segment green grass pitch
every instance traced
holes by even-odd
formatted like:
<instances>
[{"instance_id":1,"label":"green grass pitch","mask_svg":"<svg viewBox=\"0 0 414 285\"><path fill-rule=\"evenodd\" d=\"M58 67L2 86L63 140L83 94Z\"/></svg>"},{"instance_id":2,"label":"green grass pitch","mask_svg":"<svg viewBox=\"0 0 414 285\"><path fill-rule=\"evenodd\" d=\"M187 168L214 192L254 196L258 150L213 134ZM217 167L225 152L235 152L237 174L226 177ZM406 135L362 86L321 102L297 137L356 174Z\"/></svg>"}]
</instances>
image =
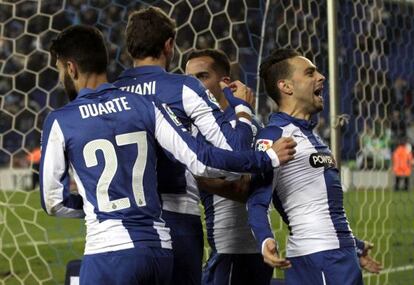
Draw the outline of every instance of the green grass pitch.
<instances>
[{"instance_id":1,"label":"green grass pitch","mask_svg":"<svg viewBox=\"0 0 414 285\"><path fill-rule=\"evenodd\" d=\"M40 207L39 191L29 192L10 192L0 191L0 284L63 284L64 280L65 266L68 261L82 256L85 232L83 220L61 219L47 216ZM375 245L372 255L384 264L386 274L376 275L364 274L365 284L392 285L405 285L414 284L414 192L405 193L375 190L361 190L344 193L344 199L348 218L355 235L362 239L371 240ZM272 223L283 255L287 232L277 215L273 210L272 215ZM279 271L274 272L277 277L283 277L283 272Z\"/></svg>"}]
</instances>

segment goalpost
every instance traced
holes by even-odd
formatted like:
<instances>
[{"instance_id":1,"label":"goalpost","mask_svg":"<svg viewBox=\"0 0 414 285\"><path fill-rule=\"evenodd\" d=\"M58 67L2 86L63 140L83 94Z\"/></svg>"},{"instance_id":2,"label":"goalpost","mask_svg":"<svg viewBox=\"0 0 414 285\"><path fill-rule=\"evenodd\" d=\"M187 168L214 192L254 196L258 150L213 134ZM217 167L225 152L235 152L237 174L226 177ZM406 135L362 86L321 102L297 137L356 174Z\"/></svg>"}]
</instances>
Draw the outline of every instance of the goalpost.
<instances>
[{"instance_id":1,"label":"goalpost","mask_svg":"<svg viewBox=\"0 0 414 285\"><path fill-rule=\"evenodd\" d=\"M82 257L85 233L83 221L48 218L41 208L38 189L31 190L32 164L26 157L39 143L43 121L50 111L67 103L54 68L50 67L49 44L59 31L72 24L82 23L97 26L105 35L110 53L109 79L114 80L119 73L132 64L124 46L124 30L129 12L148 5L158 6L177 21L177 45L172 67L172 72L183 72L185 59L191 48L222 48L231 60L233 77L246 83L257 92L257 115L266 123L268 113L276 107L265 95L257 75L261 60L275 47L291 47L299 50L316 64L326 76L337 67L337 75L330 78L324 91L326 100L325 110L320 117L319 134L325 139L335 138L331 145L342 167L342 178L345 190L344 199L351 228L358 237L376 243L373 256L385 265L386 270L378 276L365 274L365 284L414 284L414 222L414 195L410 192L393 192L390 157L399 130L398 115L405 124L405 135L414 137L414 126L410 123L414 90L414 58L411 54L414 46L413 0L336 0L336 9L330 10L331 0L164 0L131 1L123 0L30 0L24 1L0 0L0 284L62 284L67 261ZM272 213L274 230L283 252L287 233L278 215ZM336 45L337 54L333 56L331 45ZM278 278L283 276L282 271L275 271ZM328 20L336 16L336 25ZM328 64L337 60L337 66ZM328 11L334 12L329 18ZM335 137L334 127L338 133Z\"/></svg>"}]
</instances>

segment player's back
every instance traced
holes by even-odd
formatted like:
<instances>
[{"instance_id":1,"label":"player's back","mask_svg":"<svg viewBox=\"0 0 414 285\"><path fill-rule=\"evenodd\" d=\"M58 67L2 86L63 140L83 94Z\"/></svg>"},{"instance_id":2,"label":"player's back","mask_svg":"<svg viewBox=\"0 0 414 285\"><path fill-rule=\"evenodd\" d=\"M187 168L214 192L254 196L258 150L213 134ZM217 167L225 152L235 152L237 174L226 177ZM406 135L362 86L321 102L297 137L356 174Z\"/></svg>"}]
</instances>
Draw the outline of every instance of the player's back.
<instances>
[{"instance_id":1,"label":"player's back","mask_svg":"<svg viewBox=\"0 0 414 285\"><path fill-rule=\"evenodd\" d=\"M219 108L209 101L205 89L197 79L184 75L167 73L163 68L156 66L142 66L125 70L114 84L122 90L134 93L138 95L155 95L159 100L168 105L184 126L189 130L193 127L192 123L196 116L201 114L193 114L193 109L200 105L204 105L209 108L208 103L211 107ZM158 152L158 189L163 195L163 209L171 211L199 215L201 214L197 205L199 201L198 192L189 186L185 176L186 168L182 164L172 161L162 152ZM203 124L209 125L216 124L215 118L211 115L211 121Z\"/></svg>"},{"instance_id":2,"label":"player's back","mask_svg":"<svg viewBox=\"0 0 414 285\"><path fill-rule=\"evenodd\" d=\"M79 194L83 197L87 231L85 254L111 251L141 246L171 248L169 230L160 218L161 206L157 191L156 170L156 144L154 136L155 126L155 113L151 99L121 91L111 84L103 84L96 90L82 89L77 98L62 108L51 113L48 119L51 130L46 142L56 137L62 138L78 187ZM44 165L47 169L47 160Z\"/></svg>"}]
</instances>

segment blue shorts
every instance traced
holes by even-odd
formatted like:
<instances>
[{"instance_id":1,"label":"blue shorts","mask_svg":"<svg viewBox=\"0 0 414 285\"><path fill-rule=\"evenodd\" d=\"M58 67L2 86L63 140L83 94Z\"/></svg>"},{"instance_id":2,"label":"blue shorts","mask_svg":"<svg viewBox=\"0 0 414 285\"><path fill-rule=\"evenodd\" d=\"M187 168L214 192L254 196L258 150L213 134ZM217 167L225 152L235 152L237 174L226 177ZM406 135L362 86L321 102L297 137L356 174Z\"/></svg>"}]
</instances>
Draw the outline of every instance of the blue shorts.
<instances>
[{"instance_id":1,"label":"blue shorts","mask_svg":"<svg viewBox=\"0 0 414 285\"><path fill-rule=\"evenodd\" d=\"M303 256L287 258L292 263L292 268L285 270L285 277L286 285L359 285L363 284L362 274L356 252L355 247L348 247L338 249L323 251Z\"/></svg>"},{"instance_id":2,"label":"blue shorts","mask_svg":"<svg viewBox=\"0 0 414 285\"><path fill-rule=\"evenodd\" d=\"M201 276L203 252L203 236L202 225L200 216L188 214L175 213L173 212L163 210L162 216L170 230L171 235L174 259L174 262L171 285L201 285Z\"/></svg>"},{"instance_id":3,"label":"blue shorts","mask_svg":"<svg viewBox=\"0 0 414 285\"><path fill-rule=\"evenodd\" d=\"M219 254L213 251L203 271L202 284L205 285L269 285L274 269L264 263L263 258L261 254Z\"/></svg>"},{"instance_id":4,"label":"blue shorts","mask_svg":"<svg viewBox=\"0 0 414 285\"><path fill-rule=\"evenodd\" d=\"M142 247L104 253L85 255L82 261L80 273L80 285L88 285L92 284L97 285L169 285L170 283L173 261L172 251L169 249Z\"/></svg>"}]
</instances>

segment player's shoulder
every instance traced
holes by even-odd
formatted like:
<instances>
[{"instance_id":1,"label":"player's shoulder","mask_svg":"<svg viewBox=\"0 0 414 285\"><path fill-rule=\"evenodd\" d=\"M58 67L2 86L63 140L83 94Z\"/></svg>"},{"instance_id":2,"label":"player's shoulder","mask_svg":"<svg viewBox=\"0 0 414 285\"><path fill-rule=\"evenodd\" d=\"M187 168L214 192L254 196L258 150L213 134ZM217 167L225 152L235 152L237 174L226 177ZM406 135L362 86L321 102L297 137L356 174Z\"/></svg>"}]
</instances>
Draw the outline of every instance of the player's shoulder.
<instances>
[{"instance_id":1,"label":"player's shoulder","mask_svg":"<svg viewBox=\"0 0 414 285\"><path fill-rule=\"evenodd\" d=\"M203 92L203 94L206 90L206 89L200 80L193 76L185 75L183 76L185 76L183 84L187 87L193 90L198 93Z\"/></svg>"},{"instance_id":2,"label":"player's shoulder","mask_svg":"<svg viewBox=\"0 0 414 285\"><path fill-rule=\"evenodd\" d=\"M275 141L282 137L283 131L280 127L274 126L267 126L267 127L260 129L256 137L255 149L260 151L264 151L271 147L274 141Z\"/></svg>"},{"instance_id":3,"label":"player's shoulder","mask_svg":"<svg viewBox=\"0 0 414 285\"><path fill-rule=\"evenodd\" d=\"M200 90L204 91L206 89L203 85L200 80L193 76L183 74L167 73L165 74L164 75L165 79L168 79L167 83L168 82L178 84L192 89L196 91Z\"/></svg>"},{"instance_id":4,"label":"player's shoulder","mask_svg":"<svg viewBox=\"0 0 414 285\"><path fill-rule=\"evenodd\" d=\"M280 112L276 112L269 116L269 121L266 127L260 130L259 135L258 133L258 138L270 139L274 139L274 140L278 139L283 136L288 136L298 128L293 124L290 116L284 113Z\"/></svg>"},{"instance_id":5,"label":"player's shoulder","mask_svg":"<svg viewBox=\"0 0 414 285\"><path fill-rule=\"evenodd\" d=\"M282 135L283 134L283 130L281 127L273 125L269 125L259 130L257 135L257 139L262 139L275 140L279 139Z\"/></svg>"},{"instance_id":6,"label":"player's shoulder","mask_svg":"<svg viewBox=\"0 0 414 285\"><path fill-rule=\"evenodd\" d=\"M126 90L118 89L112 89L109 97L112 98L120 98L125 97L128 101L129 102L137 104L143 104L145 105L150 104L154 101L155 97L156 96L144 95L140 95Z\"/></svg>"}]
</instances>

